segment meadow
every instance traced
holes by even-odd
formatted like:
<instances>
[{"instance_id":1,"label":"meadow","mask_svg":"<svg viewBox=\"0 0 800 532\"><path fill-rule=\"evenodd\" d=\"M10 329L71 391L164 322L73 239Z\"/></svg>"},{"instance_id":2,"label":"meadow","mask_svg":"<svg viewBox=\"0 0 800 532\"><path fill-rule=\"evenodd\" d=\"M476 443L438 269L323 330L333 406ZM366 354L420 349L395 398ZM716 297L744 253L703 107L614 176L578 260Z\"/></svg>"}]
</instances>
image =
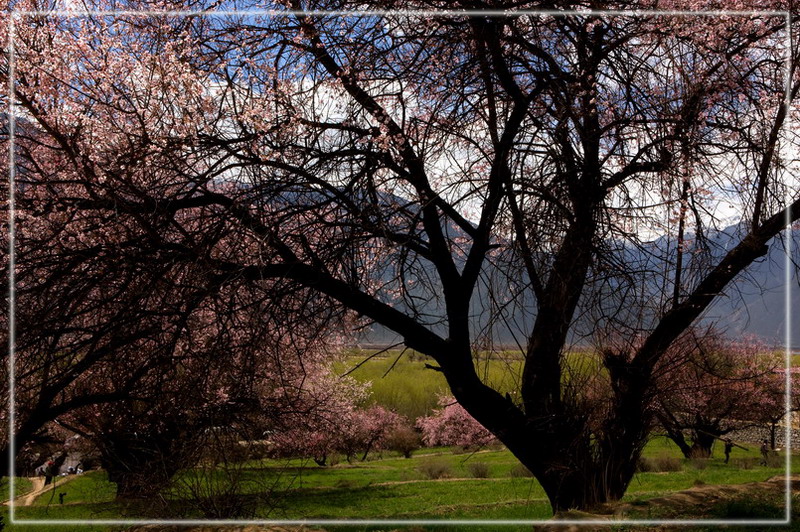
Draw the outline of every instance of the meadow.
<instances>
[{"instance_id":1,"label":"meadow","mask_svg":"<svg viewBox=\"0 0 800 532\"><path fill-rule=\"evenodd\" d=\"M82 475L68 477L63 484L38 496L30 506L16 507L17 519L59 519L80 520L153 518L214 519L230 511L233 504L237 518L282 520L331 519L451 520L455 519L540 520L551 519L550 506L541 487L511 453L499 445L470 452L454 447L422 448L408 459L388 450L371 454L367 460L349 463L337 456L324 468L307 459L259 459L237 464L226 473L209 466L181 472L172 485L154 501L115 500L115 487L102 471L90 471ZM785 473L779 456L768 467L760 466L757 446L751 444L749 452L735 448L730 464L724 464L720 447L709 460L686 460L670 440L658 435L647 444L638 471L621 503L629 505L626 517L650 519L675 518L778 518L783 515L783 498L774 494L733 496L705 508L701 514L691 508L662 510L648 506L648 502L696 486L737 485L764 481ZM335 365L338 374L348 373L361 382L371 381L371 403L380 404L412 419L429 414L437 405L438 396L447 393L443 375L426 367L431 361L411 351L386 353L360 365L369 355L363 351L351 351ZM511 394L522 363L518 352L486 353L477 363L483 380ZM574 371L598 371L597 365L589 356L578 352L568 358ZM11 530L70 530L73 524L64 528L28 525L7 527ZM29 479L17 479L17 496L33 488ZM121 527L91 526L80 530L113 531ZM497 526L471 526L470 531L497 530ZM381 530L386 528L361 526L341 530ZM794 457L791 473L800 473L800 462ZM523 526L504 528L500 530L530 530ZM413 530L444 529L444 525ZM7 523L7 506L1 512Z\"/></svg>"},{"instance_id":2,"label":"meadow","mask_svg":"<svg viewBox=\"0 0 800 532\"><path fill-rule=\"evenodd\" d=\"M550 519L550 509L542 489L507 450L499 447L472 452L449 448L422 449L407 459L385 453L363 462L343 462L325 468L303 460L257 460L242 464L235 482L244 518L281 519L381 519L405 520L426 519ZM174 486L157 501L115 501L113 486L102 471L92 471L68 480L36 498L32 505L17 508L17 519L101 519L174 517L179 518L206 518L215 496L220 505L230 493L223 484L231 479L213 478L189 470L177 478ZM756 452L735 451L731 464L724 464L720 455L703 461L686 461L671 442L660 436L649 443L645 451L643 469L663 468L669 471L641 471L635 477L623 501L635 507L647 501L696 486L738 484L764 481L783 472L780 460L766 468L757 464ZM749 511L757 515L778 518L782 515L782 499L761 502ZM737 514L743 504L753 504L752 498L738 506L720 507L719 512ZM25 525L11 530L55 530L51 527ZM85 530L119 531L119 527L90 527ZM198 478L203 477L205 491L196 492ZM493 526L477 526L469 530L496 530ZM795 459L792 470L800 474L800 464ZM506 527L502 530L524 530L530 527ZM377 530L381 527L358 527L357 530ZM59 493L65 493L63 505L58 502ZM650 511L644 518L659 518Z\"/></svg>"},{"instance_id":3,"label":"meadow","mask_svg":"<svg viewBox=\"0 0 800 532\"><path fill-rule=\"evenodd\" d=\"M333 366L338 375L348 374L360 382L371 382L371 403L380 404L412 419L427 415L436 408L439 395L449 394L445 380L441 373L425 366L434 364L431 359L411 350L392 350L377 356L368 351L352 349ZM508 393L512 398L519 392L518 377L522 372L522 356L519 351L503 350L479 353L475 361L476 369L483 382L504 394ZM581 351L573 351L568 355L567 360L570 372L591 373L604 370L597 359Z\"/></svg>"}]
</instances>

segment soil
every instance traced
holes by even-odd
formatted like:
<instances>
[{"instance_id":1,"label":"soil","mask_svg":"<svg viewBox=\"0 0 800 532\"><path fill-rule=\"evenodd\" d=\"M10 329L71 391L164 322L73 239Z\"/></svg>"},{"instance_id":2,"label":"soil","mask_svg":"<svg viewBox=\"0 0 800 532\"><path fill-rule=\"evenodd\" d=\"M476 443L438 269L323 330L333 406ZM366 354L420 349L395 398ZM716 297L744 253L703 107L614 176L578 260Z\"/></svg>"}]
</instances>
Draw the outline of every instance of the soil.
<instances>
[{"instance_id":1,"label":"soil","mask_svg":"<svg viewBox=\"0 0 800 532\"><path fill-rule=\"evenodd\" d=\"M72 479L70 476L64 477L60 476L54 478L54 482L46 486L44 477L27 477L32 483L33 490L19 496L15 502L15 506L28 506L32 505L34 500L40 495L54 488L54 486L60 486ZM5 505L9 505L11 501L10 500L3 503Z\"/></svg>"},{"instance_id":2,"label":"soil","mask_svg":"<svg viewBox=\"0 0 800 532\"><path fill-rule=\"evenodd\" d=\"M756 498L771 496L777 499L784 497L786 481L785 476L776 476L766 481L732 485L708 485L696 486L689 489L635 503L615 503L596 508L593 512L571 511L560 513L553 520L578 520L583 521L606 520L620 521L634 519L708 519L709 510L714 506L726 500L742 499L752 494ZM609 525L573 525L558 528L563 532L609 531ZM800 476L790 476L792 494L800 494ZM651 530L655 531L674 530L675 527L637 527L637 530ZM649 515L664 516L657 518L640 517Z\"/></svg>"}]
</instances>

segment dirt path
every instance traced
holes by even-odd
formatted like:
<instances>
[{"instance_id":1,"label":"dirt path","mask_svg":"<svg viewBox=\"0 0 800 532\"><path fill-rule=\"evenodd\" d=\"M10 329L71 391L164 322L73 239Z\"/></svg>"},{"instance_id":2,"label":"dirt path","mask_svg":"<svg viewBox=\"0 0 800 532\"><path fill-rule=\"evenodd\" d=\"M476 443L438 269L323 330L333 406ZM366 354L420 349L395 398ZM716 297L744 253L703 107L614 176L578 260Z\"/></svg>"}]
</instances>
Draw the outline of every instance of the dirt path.
<instances>
[{"instance_id":1,"label":"dirt path","mask_svg":"<svg viewBox=\"0 0 800 532\"><path fill-rule=\"evenodd\" d=\"M679 516L690 508L693 515L702 516L713 506L721 501L740 498L749 494L760 495L771 492L777 496L783 496L785 488L785 476L775 476L766 481L729 485L704 485L635 503L619 503L602 507L594 513L575 511L564 512L553 519L558 520L622 520L631 519L630 513L635 511L636 515L647 515L651 513L658 515L668 515L674 512ZM608 526L602 527L571 526L563 529L563 532L578 532L608 530ZM791 490L794 494L800 492L800 476L795 475L790 477ZM646 530L662 530L659 528L649 528Z\"/></svg>"},{"instance_id":2,"label":"dirt path","mask_svg":"<svg viewBox=\"0 0 800 532\"><path fill-rule=\"evenodd\" d=\"M32 483L33 489L30 491L17 497L15 504L17 506L28 506L32 505L35 499L39 496L54 488L53 484L45 486L43 477L28 477ZM59 477L54 477L54 482L56 486L61 486L73 478L71 477ZM10 500L3 503L5 505L9 505L11 501Z\"/></svg>"}]
</instances>

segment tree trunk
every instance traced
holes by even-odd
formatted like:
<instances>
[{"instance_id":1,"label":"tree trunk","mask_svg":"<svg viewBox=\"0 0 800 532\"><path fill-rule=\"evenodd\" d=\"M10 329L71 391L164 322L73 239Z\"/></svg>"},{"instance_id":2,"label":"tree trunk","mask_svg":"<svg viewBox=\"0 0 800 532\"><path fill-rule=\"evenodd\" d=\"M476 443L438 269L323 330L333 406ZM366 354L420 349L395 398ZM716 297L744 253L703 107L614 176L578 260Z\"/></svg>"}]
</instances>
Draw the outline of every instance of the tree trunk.
<instances>
[{"instance_id":1,"label":"tree trunk","mask_svg":"<svg viewBox=\"0 0 800 532\"><path fill-rule=\"evenodd\" d=\"M582 468L569 463L550 462L550 471L541 471L534 473L547 495L554 513L571 509L590 509L604 503L620 499L624 494L635 472L635 464L638 460L638 456L629 463L617 457L605 457L601 463L591 463ZM529 469L537 466L529 464Z\"/></svg>"},{"instance_id":2,"label":"tree trunk","mask_svg":"<svg viewBox=\"0 0 800 532\"><path fill-rule=\"evenodd\" d=\"M689 457L692 458L710 458L712 453L712 447L715 440L721 434L712 433L709 428L705 430L697 430L693 431L692 444Z\"/></svg>"},{"instance_id":3,"label":"tree trunk","mask_svg":"<svg viewBox=\"0 0 800 532\"><path fill-rule=\"evenodd\" d=\"M101 465L107 472L109 481L117 485L117 499L139 499L152 497L168 484L170 480L178 470L182 462L181 458L170 452L172 441L157 437L153 438L140 436L132 438L119 437L102 441L101 450Z\"/></svg>"},{"instance_id":4,"label":"tree trunk","mask_svg":"<svg viewBox=\"0 0 800 532\"><path fill-rule=\"evenodd\" d=\"M591 431L582 421L580 409L570 410L568 406L562 407L562 414L526 419L523 423L523 431L496 431L495 434L509 449L533 474L545 490L554 512L590 508L609 501L617 500L623 496L635 472L647 435L645 417L640 403L621 407L603 428Z\"/></svg>"},{"instance_id":5,"label":"tree trunk","mask_svg":"<svg viewBox=\"0 0 800 532\"><path fill-rule=\"evenodd\" d=\"M678 447L682 453L685 458L692 458L692 448L686 441L684 434L679 430L672 429L670 428L666 428L667 435Z\"/></svg>"},{"instance_id":6,"label":"tree trunk","mask_svg":"<svg viewBox=\"0 0 800 532\"><path fill-rule=\"evenodd\" d=\"M775 449L776 447L776 441L777 423L775 422L771 422L770 425L770 439L771 449Z\"/></svg>"},{"instance_id":7,"label":"tree trunk","mask_svg":"<svg viewBox=\"0 0 800 532\"><path fill-rule=\"evenodd\" d=\"M510 400L480 382L468 357L469 366L443 365L445 375L457 400L475 419L494 434L533 474L545 490L554 512L575 508L583 509L622 498L635 472L652 423L645 398L649 375L623 364L609 368L614 392L614 403L611 414L598 426L588 422L584 405L567 395L563 400L547 402L530 411L523 411Z\"/></svg>"}]
</instances>

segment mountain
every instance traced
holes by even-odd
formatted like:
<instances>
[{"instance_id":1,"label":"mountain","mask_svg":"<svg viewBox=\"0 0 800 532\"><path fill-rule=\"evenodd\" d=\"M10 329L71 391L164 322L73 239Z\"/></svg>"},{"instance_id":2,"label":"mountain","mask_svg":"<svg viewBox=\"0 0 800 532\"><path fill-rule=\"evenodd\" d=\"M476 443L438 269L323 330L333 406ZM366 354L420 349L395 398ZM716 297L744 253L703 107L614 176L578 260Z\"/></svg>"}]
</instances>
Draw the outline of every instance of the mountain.
<instances>
[{"instance_id":1,"label":"mountain","mask_svg":"<svg viewBox=\"0 0 800 532\"><path fill-rule=\"evenodd\" d=\"M770 243L769 252L765 257L753 263L743 275L736 279L723 295L718 298L704 316L704 322L717 322L718 327L731 337L752 334L771 344L784 346L787 326L793 325L794 332L790 347L800 346L800 324L796 317L800 307L800 285L794 264L789 264L790 279L786 279L787 266L786 261L786 253L781 243L775 239ZM800 230L795 229L792 234L790 251L795 263L799 262L800 252L797 245L800 241ZM787 295L790 301L791 315L787 315L786 301ZM721 239L730 233L731 228L727 228L719 238Z\"/></svg>"},{"instance_id":2,"label":"mountain","mask_svg":"<svg viewBox=\"0 0 800 532\"><path fill-rule=\"evenodd\" d=\"M800 284L793 264L788 265L791 276L787 284L786 274L787 268L785 250L777 238L770 243L768 254L755 262L722 293L698 321L703 325L715 324L715 328L731 338L753 335L770 345L785 346L787 326L791 323L795 328L790 347L800 347L800 322L794 317L800 308ZM529 301L507 313L504 323L492 328L493 344L512 348L516 345L515 337L524 337L524 331L532 326L535 315L533 302ZM735 225L708 236L711 256L717 260L740 239L741 229ZM631 265L648 263L647 252L671 244L665 237L650 243L643 250L624 245L621 254ZM488 287L482 284L476 291L470 311L474 330L485 330L486 318L482 313L482 302L488 300ZM401 338L380 326L373 326L371 331L363 336L362 344L388 345L400 342ZM417 309L427 316L432 329L446 336L445 325L432 323L441 320L442 306L429 302ZM654 318L643 317L641 311L618 307L612 310L610 302L607 312L630 312L631 319L639 319L646 323ZM792 254L800 264L800 229L795 229L792 238ZM576 320L576 330L592 330L592 319L589 313ZM653 282L641 289L656 298L664 290ZM586 342L576 333L573 341L579 344ZM788 291L791 311L787 312L786 299Z\"/></svg>"}]
</instances>

